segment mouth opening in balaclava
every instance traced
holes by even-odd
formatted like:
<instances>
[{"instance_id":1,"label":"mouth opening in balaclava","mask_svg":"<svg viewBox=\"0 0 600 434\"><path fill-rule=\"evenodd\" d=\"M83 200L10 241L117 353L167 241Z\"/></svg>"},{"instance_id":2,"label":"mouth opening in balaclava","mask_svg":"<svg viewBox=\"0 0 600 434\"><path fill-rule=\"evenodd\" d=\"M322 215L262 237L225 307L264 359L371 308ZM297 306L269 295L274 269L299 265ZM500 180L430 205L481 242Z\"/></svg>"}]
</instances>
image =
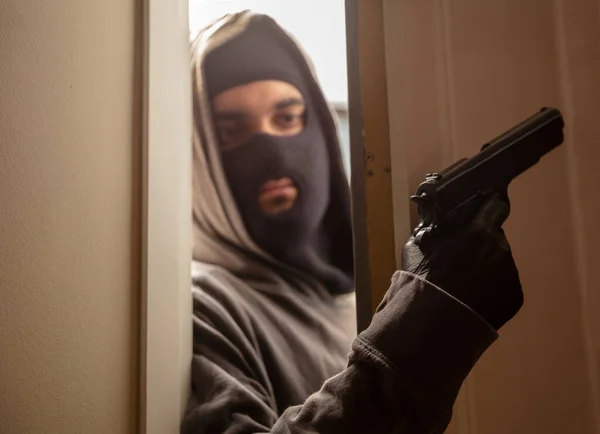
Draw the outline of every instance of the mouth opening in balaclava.
<instances>
[{"instance_id":1,"label":"mouth opening in balaclava","mask_svg":"<svg viewBox=\"0 0 600 434\"><path fill-rule=\"evenodd\" d=\"M269 17L255 17L243 33L208 54L203 65L208 95L211 100L225 90L256 81L269 80L284 81L296 87L303 94L306 111L305 124L301 133L291 136L274 136L266 134L257 134L240 146L221 151L221 161L228 184L247 230L256 244L278 260L319 280L331 293L344 293L353 290L352 266L336 266L334 255L338 254L332 222L327 223L335 213L331 208L331 168L329 146L320 118L322 114L317 108L318 101L314 97L314 85L305 65L300 64L299 51ZM275 216L266 216L260 208L258 198L260 189L267 181L286 177L292 179L298 190L298 196L292 208Z\"/></svg>"}]
</instances>

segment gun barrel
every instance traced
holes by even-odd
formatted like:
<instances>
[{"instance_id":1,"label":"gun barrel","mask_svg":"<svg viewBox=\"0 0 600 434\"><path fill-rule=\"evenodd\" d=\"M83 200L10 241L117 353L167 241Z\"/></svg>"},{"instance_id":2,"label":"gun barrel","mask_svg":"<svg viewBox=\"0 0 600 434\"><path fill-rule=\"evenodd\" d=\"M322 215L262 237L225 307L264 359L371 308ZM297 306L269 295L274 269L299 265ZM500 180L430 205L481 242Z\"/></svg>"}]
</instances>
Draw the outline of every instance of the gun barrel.
<instances>
[{"instance_id":1,"label":"gun barrel","mask_svg":"<svg viewBox=\"0 0 600 434\"><path fill-rule=\"evenodd\" d=\"M491 190L506 188L512 180L536 164L546 154L563 143L564 139L563 129L564 123L562 115L557 108L543 108L540 112L530 117L483 146L479 153L444 172L436 188L439 209L448 209L467 200L476 193ZM473 190L476 185L477 191Z\"/></svg>"}]
</instances>

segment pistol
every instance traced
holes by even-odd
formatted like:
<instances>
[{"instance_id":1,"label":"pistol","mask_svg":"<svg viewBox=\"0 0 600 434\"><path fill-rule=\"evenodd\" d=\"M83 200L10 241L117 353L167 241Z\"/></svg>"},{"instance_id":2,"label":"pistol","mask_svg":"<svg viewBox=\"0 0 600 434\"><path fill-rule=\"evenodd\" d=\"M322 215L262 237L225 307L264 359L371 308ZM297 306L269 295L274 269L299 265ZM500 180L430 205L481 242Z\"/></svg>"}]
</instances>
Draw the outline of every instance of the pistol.
<instances>
[{"instance_id":1,"label":"pistol","mask_svg":"<svg viewBox=\"0 0 600 434\"><path fill-rule=\"evenodd\" d=\"M481 147L480 152L469 158L463 158L440 172L427 174L424 181L418 187L415 194L409 199L416 203L421 220L413 233L416 244L425 249L435 239L452 230L468 224L475 216L483 204L494 194L498 194L508 202L507 188L512 180L539 162L542 157L563 143L564 139L563 129L564 123L561 112L557 108L543 107L540 111L515 126Z\"/></svg>"}]
</instances>

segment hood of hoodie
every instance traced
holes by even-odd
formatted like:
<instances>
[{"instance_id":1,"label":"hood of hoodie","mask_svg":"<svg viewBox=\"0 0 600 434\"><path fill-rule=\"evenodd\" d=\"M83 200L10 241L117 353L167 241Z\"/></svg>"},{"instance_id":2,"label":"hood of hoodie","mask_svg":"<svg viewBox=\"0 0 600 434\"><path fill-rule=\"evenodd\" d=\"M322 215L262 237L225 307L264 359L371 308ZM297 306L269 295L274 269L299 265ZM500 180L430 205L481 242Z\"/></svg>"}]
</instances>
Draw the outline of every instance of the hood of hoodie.
<instances>
[{"instance_id":1,"label":"hood of hoodie","mask_svg":"<svg viewBox=\"0 0 600 434\"><path fill-rule=\"evenodd\" d=\"M253 20L273 20L267 16L247 11L227 15L202 30L192 43L191 66L193 85L194 128L193 135L193 255L194 261L222 267L255 288L270 291L281 291L283 286L305 294L331 297L331 289L315 275L295 268L274 258L254 242L248 232L226 178L214 126L203 67L207 55L234 38L241 36ZM297 64L302 70L324 134L326 139L329 165L329 207L336 216L334 227L328 228L331 241L335 246L332 265L348 268L352 263L352 240L349 187L342 161L339 143L337 117L327 103L323 92L318 82L312 62L292 36L278 26L273 36L289 47L292 54L298 57Z\"/></svg>"}]
</instances>

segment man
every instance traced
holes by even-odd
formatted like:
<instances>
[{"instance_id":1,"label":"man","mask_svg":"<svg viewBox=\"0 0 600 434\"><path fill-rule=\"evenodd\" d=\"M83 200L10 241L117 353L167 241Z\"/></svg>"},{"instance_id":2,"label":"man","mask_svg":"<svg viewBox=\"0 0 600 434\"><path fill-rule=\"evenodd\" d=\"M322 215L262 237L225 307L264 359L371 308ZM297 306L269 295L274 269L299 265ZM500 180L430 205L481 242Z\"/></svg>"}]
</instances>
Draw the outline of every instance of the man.
<instances>
[{"instance_id":1,"label":"man","mask_svg":"<svg viewBox=\"0 0 600 434\"><path fill-rule=\"evenodd\" d=\"M470 227L439 242L432 253L425 254L410 240L405 248L404 269L393 276L392 283L369 328L356 337L348 182L343 171L335 123L309 62L295 42L269 17L245 12L225 17L202 32L192 45L192 74L194 82L194 355L192 369L192 396L182 424L181 433L442 433L450 420L452 406L462 382L481 354L497 337L496 331L516 314L522 303L521 287L510 249L499 227L507 215L507 206L495 198L485 205Z\"/></svg>"}]
</instances>

